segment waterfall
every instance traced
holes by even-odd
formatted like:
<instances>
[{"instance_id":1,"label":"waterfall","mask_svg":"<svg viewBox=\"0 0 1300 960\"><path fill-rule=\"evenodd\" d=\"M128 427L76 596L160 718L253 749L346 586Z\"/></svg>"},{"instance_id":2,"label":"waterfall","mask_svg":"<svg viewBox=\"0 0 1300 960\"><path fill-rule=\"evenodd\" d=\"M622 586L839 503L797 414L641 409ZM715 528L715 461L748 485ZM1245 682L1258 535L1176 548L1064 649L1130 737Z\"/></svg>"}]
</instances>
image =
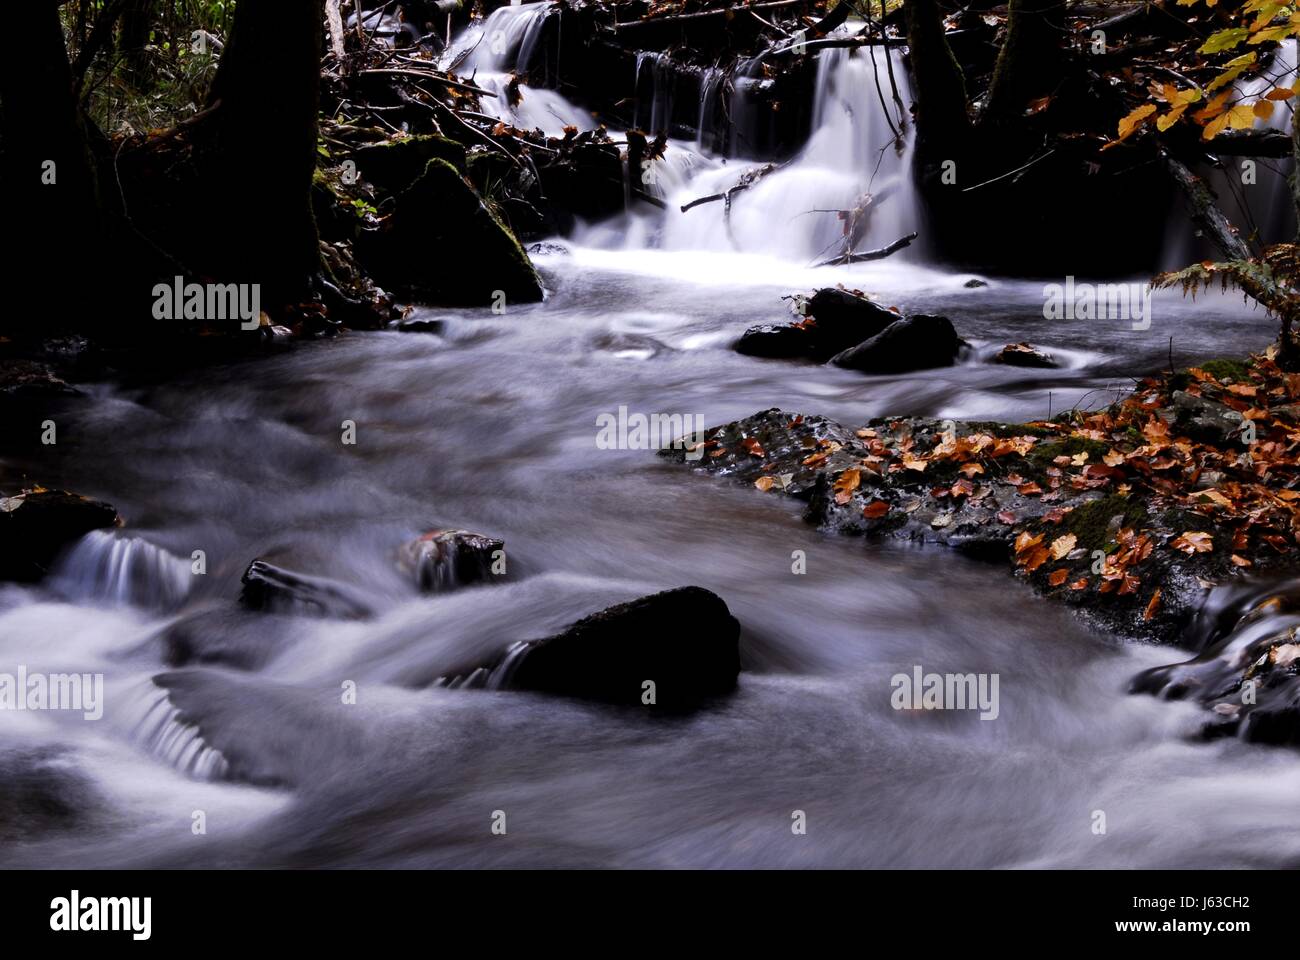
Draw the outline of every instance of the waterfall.
<instances>
[{"instance_id":1,"label":"waterfall","mask_svg":"<svg viewBox=\"0 0 1300 960\"><path fill-rule=\"evenodd\" d=\"M700 172L667 193L667 207L656 226L657 246L668 249L753 252L804 262L826 259L842 252L851 220L837 212L859 208L853 250L881 247L918 228L919 206L911 175L910 96L907 73L898 50L876 49L828 49L819 52L811 136L801 152L784 166L755 180L752 186L735 194L729 214L721 200L681 212L680 207L698 198L726 191L748 172L762 170L764 164L707 162L698 164ZM731 145L740 151L753 128L745 122L745 81L742 76L733 97ZM891 68L903 108L894 104L889 74ZM625 232L631 243L641 239L634 230ZM706 84L700 97L714 95ZM668 153L684 148L673 142Z\"/></svg>"},{"instance_id":2,"label":"waterfall","mask_svg":"<svg viewBox=\"0 0 1300 960\"><path fill-rule=\"evenodd\" d=\"M487 114L520 129L540 129L551 136L562 136L566 125L582 130L594 129L597 122L591 113L573 104L555 91L521 82L515 87L519 102L511 104L508 88L513 78L528 76L535 81L544 81L546 68L543 35L548 19L555 10L549 1L499 7L481 22L471 25L453 42L439 59L439 68L451 70L496 96L480 98L481 109Z\"/></svg>"},{"instance_id":3,"label":"waterfall","mask_svg":"<svg viewBox=\"0 0 1300 960\"><path fill-rule=\"evenodd\" d=\"M56 592L72 600L118 606L131 605L161 610L173 609L185 598L194 580L190 562L171 554L148 541L114 532L92 531L76 544L56 569L50 585Z\"/></svg>"},{"instance_id":4,"label":"waterfall","mask_svg":"<svg viewBox=\"0 0 1300 960\"><path fill-rule=\"evenodd\" d=\"M588 246L755 253L808 263L830 258L849 248L859 251L886 245L919 227L919 206L911 175L910 85L899 48L861 47L818 51L811 137L796 157L735 195L729 211L722 201L699 205L684 213L679 208L695 199L727 191L746 175L765 169L753 157L771 110L754 94L764 82L762 57L738 63L733 75L726 130L716 130L726 75L715 67L700 76L696 143L671 138L665 153L644 171L642 190L665 201L662 212L641 206L616 222L579 228L578 242ZM513 78L537 73L546 57L544 34L553 6L541 2L498 8L483 21L466 29L441 58L440 65L498 95L481 99L482 111L515 126L560 135L566 125L591 130L597 120L555 91L518 83L519 102L511 106L506 91ZM665 54L648 52L636 57L637 125L654 132L671 130L675 74ZM725 155L712 152L721 143Z\"/></svg>"}]
</instances>

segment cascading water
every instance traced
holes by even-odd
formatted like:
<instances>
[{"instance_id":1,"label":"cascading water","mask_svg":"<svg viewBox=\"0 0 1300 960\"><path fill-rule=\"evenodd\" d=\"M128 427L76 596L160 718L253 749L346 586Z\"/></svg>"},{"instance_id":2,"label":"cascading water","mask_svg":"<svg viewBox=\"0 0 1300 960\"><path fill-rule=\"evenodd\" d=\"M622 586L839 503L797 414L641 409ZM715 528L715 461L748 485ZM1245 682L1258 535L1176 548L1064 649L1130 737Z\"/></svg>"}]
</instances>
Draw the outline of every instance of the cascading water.
<instances>
[{"instance_id":1,"label":"cascading water","mask_svg":"<svg viewBox=\"0 0 1300 960\"><path fill-rule=\"evenodd\" d=\"M522 82L522 78L541 72L535 80L544 81L545 66L541 41L547 20L554 11L549 1L500 7L482 21L471 26L449 46L439 60L440 67L453 70L496 96L480 98L480 106L487 114L521 129L539 129L550 135L562 135L566 125L581 130L593 129L597 124L591 113L576 106L555 91ZM509 88L515 78L521 79L512 93Z\"/></svg>"},{"instance_id":2,"label":"cascading water","mask_svg":"<svg viewBox=\"0 0 1300 960\"><path fill-rule=\"evenodd\" d=\"M56 592L73 600L122 606L133 605L162 610L172 609L184 599L194 580L190 562L175 556L145 540L116 533L92 530L72 549L56 570L51 585Z\"/></svg>"},{"instance_id":3,"label":"cascading water","mask_svg":"<svg viewBox=\"0 0 1300 960\"><path fill-rule=\"evenodd\" d=\"M578 241L590 246L757 253L806 262L885 245L918 228L919 208L911 177L910 90L906 68L897 48L830 49L819 52L810 139L796 158L760 178L728 204L721 201L680 211L691 200L729 190L747 172L760 170L763 164L729 162L701 151L716 142L713 121L725 76L716 70L701 77L697 144L671 139L662 158L649 162L643 171L630 171L645 192L665 200L665 211L635 212L618 221L582 229ZM501 7L452 43L439 63L497 95L481 100L483 111L518 127L560 134L566 125L589 130L597 124L593 116L555 91L520 83L515 88L519 101L511 105L510 81L536 73L544 50L543 33L552 9L548 2ZM634 121L654 133L671 128L673 77L663 53L644 53L635 62L638 104ZM734 74L726 134L727 155L744 158L763 119L749 90L761 77L761 58L739 64Z\"/></svg>"},{"instance_id":4,"label":"cascading water","mask_svg":"<svg viewBox=\"0 0 1300 960\"><path fill-rule=\"evenodd\" d=\"M819 53L812 134L802 151L786 164L756 178L751 186L734 194L732 202L716 201L681 210L693 200L727 191L749 173L761 171L765 164L728 163L698 154L686 144L671 141L663 159L648 168L646 180L665 201L664 212L630 214L626 222L592 227L580 239L593 245L753 253L806 262L828 259L845 251L877 248L917 229L920 209L911 176L911 145L906 110L893 101L890 71L902 105L911 102L906 70L897 50L835 49ZM741 76L733 93L731 139L733 151L743 151L745 140L745 81ZM706 81L702 87L700 115L708 116L717 88Z\"/></svg>"}]
</instances>

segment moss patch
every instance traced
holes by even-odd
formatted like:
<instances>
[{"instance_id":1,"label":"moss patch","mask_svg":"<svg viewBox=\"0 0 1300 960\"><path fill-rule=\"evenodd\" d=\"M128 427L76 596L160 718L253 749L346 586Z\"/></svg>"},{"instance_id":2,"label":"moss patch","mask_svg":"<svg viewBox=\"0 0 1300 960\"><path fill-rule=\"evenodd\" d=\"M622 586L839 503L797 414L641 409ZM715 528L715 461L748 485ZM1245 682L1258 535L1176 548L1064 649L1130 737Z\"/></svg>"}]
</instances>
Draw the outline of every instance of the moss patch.
<instances>
[{"instance_id":1,"label":"moss patch","mask_svg":"<svg viewBox=\"0 0 1300 960\"><path fill-rule=\"evenodd\" d=\"M1038 444L1029 453L1026 460L1041 472L1054 465L1056 457L1067 456L1073 457L1083 453L1088 454L1088 462L1099 463L1110 447L1105 443L1082 437L1069 437L1062 440Z\"/></svg>"},{"instance_id":2,"label":"moss patch","mask_svg":"<svg viewBox=\"0 0 1300 960\"><path fill-rule=\"evenodd\" d=\"M1249 380L1249 373L1250 367L1248 363L1240 360L1230 359L1213 359L1200 364L1199 367L1219 381L1245 382Z\"/></svg>"},{"instance_id":3,"label":"moss patch","mask_svg":"<svg viewBox=\"0 0 1300 960\"><path fill-rule=\"evenodd\" d=\"M1077 507L1065 516L1062 522L1062 529L1078 537L1078 545L1090 551L1108 549L1112 542L1114 533L1125 527L1140 528L1148 523L1148 515L1143 505L1128 497L1119 495L1110 495ZM1117 526L1112 526L1112 522L1117 515L1122 518Z\"/></svg>"}]
</instances>

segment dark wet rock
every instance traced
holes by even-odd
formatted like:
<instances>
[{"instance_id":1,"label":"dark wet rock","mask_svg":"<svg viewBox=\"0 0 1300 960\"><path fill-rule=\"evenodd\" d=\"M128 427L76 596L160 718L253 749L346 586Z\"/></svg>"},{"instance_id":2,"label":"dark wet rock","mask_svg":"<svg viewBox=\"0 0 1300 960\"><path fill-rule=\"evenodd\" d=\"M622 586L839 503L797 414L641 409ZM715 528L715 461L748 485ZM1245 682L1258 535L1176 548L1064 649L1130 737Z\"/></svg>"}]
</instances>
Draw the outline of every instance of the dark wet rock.
<instances>
[{"instance_id":1,"label":"dark wet rock","mask_svg":"<svg viewBox=\"0 0 1300 960\"><path fill-rule=\"evenodd\" d=\"M393 196L406 190L420 178L430 160L439 159L448 163L463 175L467 169L465 146L447 138L434 135L422 135L396 139L358 148L351 159L357 164L357 177L377 187L380 195Z\"/></svg>"},{"instance_id":2,"label":"dark wet rock","mask_svg":"<svg viewBox=\"0 0 1300 960\"><path fill-rule=\"evenodd\" d=\"M376 229L362 233L356 250L380 283L415 294L432 302L456 305L490 305L504 295L504 304L541 301L543 294L541 282L520 243L454 166L441 159L430 159L422 175L395 198L394 211Z\"/></svg>"},{"instance_id":3,"label":"dark wet rock","mask_svg":"<svg viewBox=\"0 0 1300 960\"><path fill-rule=\"evenodd\" d=\"M837 288L822 288L803 301L803 319L787 324L767 324L748 328L734 348L742 354L767 358L805 358L821 362L880 333L899 319L899 315L861 295Z\"/></svg>"},{"instance_id":4,"label":"dark wet rock","mask_svg":"<svg viewBox=\"0 0 1300 960\"><path fill-rule=\"evenodd\" d=\"M0 499L0 579L34 583L45 575L62 552L90 531L118 525L121 521L115 508L109 504L60 490L35 490Z\"/></svg>"},{"instance_id":5,"label":"dark wet rock","mask_svg":"<svg viewBox=\"0 0 1300 960\"><path fill-rule=\"evenodd\" d=\"M1197 653L1191 660L1146 670L1133 679L1129 690L1173 700L1192 699L1213 712L1202 731L1208 739L1233 734L1249 741L1272 744L1300 744L1300 641L1296 640L1300 622L1300 591L1294 582L1268 579L1217 588L1180 641Z\"/></svg>"},{"instance_id":6,"label":"dark wet rock","mask_svg":"<svg viewBox=\"0 0 1300 960\"><path fill-rule=\"evenodd\" d=\"M720 597L703 588L691 586L666 591L605 609L575 623L561 634L525 644L512 653L502 683L508 689L526 690L618 704L674 711L695 708L708 699L734 691L740 667L738 649L740 626ZM654 704L646 704L647 682L653 683Z\"/></svg>"},{"instance_id":7,"label":"dark wet rock","mask_svg":"<svg viewBox=\"0 0 1300 960\"><path fill-rule=\"evenodd\" d=\"M255 559L242 576L241 603L250 609L279 613L301 614L349 619L364 619L372 614L372 609L356 589L340 582L287 570L261 559Z\"/></svg>"},{"instance_id":8,"label":"dark wet rock","mask_svg":"<svg viewBox=\"0 0 1300 960\"><path fill-rule=\"evenodd\" d=\"M743 355L774 359L787 359L811 357L811 335L806 328L793 324L764 324L748 328L735 344L735 350Z\"/></svg>"},{"instance_id":9,"label":"dark wet rock","mask_svg":"<svg viewBox=\"0 0 1300 960\"><path fill-rule=\"evenodd\" d=\"M1205 598L1204 582L1220 582L1232 576L1227 542L1210 552L1189 554L1167 546L1175 536L1204 522L1136 495L1110 492L1101 456L1107 446L1080 437L1055 438L1044 425L941 421L922 418L876 418L855 431L827 419L771 409L705 432L704 455L693 467L758 487L761 495L785 494L806 502L805 520L827 531L853 535L886 536L947 546L973 557L1007 565L1038 591L1073 608L1102 627L1130 637L1166 642L1177 639ZM1114 558L1128 551L1142 552L1140 579L1133 581L1093 573L1098 556ZM1059 543L1063 552L1027 568L1016 555L1022 536L1047 548ZM974 444L983 452L969 459L932 457L934 450L961 450ZM1078 458L1079 484L1063 482L1064 465L1073 465ZM1255 563L1267 563L1266 551L1254 547L1248 554ZM686 463L680 448L661 454ZM1151 601L1156 587L1161 591L1158 604Z\"/></svg>"},{"instance_id":10,"label":"dark wet rock","mask_svg":"<svg viewBox=\"0 0 1300 960\"><path fill-rule=\"evenodd\" d=\"M948 319L940 316L920 314L897 320L875 336L834 356L830 362L837 366L873 374L888 374L950 366L956 362L964 344Z\"/></svg>"},{"instance_id":11,"label":"dark wet rock","mask_svg":"<svg viewBox=\"0 0 1300 960\"><path fill-rule=\"evenodd\" d=\"M1026 342L1005 345L997 354L992 357L990 362L1020 367L1039 368L1055 368L1059 366L1051 354L1034 347Z\"/></svg>"},{"instance_id":12,"label":"dark wet rock","mask_svg":"<svg viewBox=\"0 0 1300 960\"><path fill-rule=\"evenodd\" d=\"M1221 446L1240 439L1244 425L1242 414L1215 400L1181 391L1174 391L1172 395L1172 406L1159 415L1175 429L1195 440Z\"/></svg>"},{"instance_id":13,"label":"dark wet rock","mask_svg":"<svg viewBox=\"0 0 1300 960\"><path fill-rule=\"evenodd\" d=\"M968 289L973 289L987 287L989 284L985 281L978 278L970 278L962 286Z\"/></svg>"},{"instance_id":14,"label":"dark wet rock","mask_svg":"<svg viewBox=\"0 0 1300 960\"><path fill-rule=\"evenodd\" d=\"M27 359L0 360L0 396L7 398L45 398L77 395L78 391L57 375L48 364Z\"/></svg>"},{"instance_id":15,"label":"dark wet rock","mask_svg":"<svg viewBox=\"0 0 1300 960\"><path fill-rule=\"evenodd\" d=\"M442 592L461 586L493 580L500 575L493 572L494 564L504 558L504 540L462 530L437 529L427 532L415 540L404 545L399 554L399 564L412 577L421 592L432 593Z\"/></svg>"},{"instance_id":16,"label":"dark wet rock","mask_svg":"<svg viewBox=\"0 0 1300 960\"><path fill-rule=\"evenodd\" d=\"M544 255L567 256L571 255L571 250L566 244L550 241L542 241L530 244L527 249L527 252L532 255Z\"/></svg>"}]
</instances>

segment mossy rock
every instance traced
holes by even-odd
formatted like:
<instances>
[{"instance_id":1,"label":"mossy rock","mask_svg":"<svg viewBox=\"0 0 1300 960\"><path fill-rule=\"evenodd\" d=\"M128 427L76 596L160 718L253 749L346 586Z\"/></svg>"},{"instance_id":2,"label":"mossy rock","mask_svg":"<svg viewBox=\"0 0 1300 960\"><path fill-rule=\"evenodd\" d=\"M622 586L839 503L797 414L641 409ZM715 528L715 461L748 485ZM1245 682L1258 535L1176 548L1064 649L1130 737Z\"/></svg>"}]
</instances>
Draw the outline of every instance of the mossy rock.
<instances>
[{"instance_id":1,"label":"mossy rock","mask_svg":"<svg viewBox=\"0 0 1300 960\"><path fill-rule=\"evenodd\" d=\"M961 433L985 433L1000 439L1012 437L1027 436L1041 438L1053 435L1050 431L1023 423L1016 424L993 421L967 421L962 424L966 429Z\"/></svg>"},{"instance_id":2,"label":"mossy rock","mask_svg":"<svg viewBox=\"0 0 1300 960\"><path fill-rule=\"evenodd\" d=\"M440 159L429 160L421 177L395 198L395 210L380 229L363 234L357 250L370 273L385 286L409 292L418 299L444 305L489 305L504 299L505 303L536 302L543 298L542 284L523 248L510 230L494 215L475 190L452 164Z\"/></svg>"},{"instance_id":3,"label":"mossy rock","mask_svg":"<svg viewBox=\"0 0 1300 960\"><path fill-rule=\"evenodd\" d=\"M1082 453L1088 454L1088 462L1099 464L1109 449L1108 445L1102 442L1082 437L1069 437L1064 439L1036 445L1027 456L1027 460L1036 470L1044 471L1055 465L1055 459L1062 456L1074 457Z\"/></svg>"},{"instance_id":4,"label":"mossy rock","mask_svg":"<svg viewBox=\"0 0 1300 960\"><path fill-rule=\"evenodd\" d=\"M1064 517L1061 524L1062 529L1078 537L1078 545L1088 550L1106 550L1113 542L1114 534L1127 526L1138 530L1149 523L1149 517L1144 506L1132 498L1120 495L1110 495L1078 506ZM1113 523L1116 517L1121 518L1117 524Z\"/></svg>"},{"instance_id":5,"label":"mossy rock","mask_svg":"<svg viewBox=\"0 0 1300 960\"><path fill-rule=\"evenodd\" d=\"M447 162L463 175L467 170L466 152L463 145L442 136L422 135L393 140L359 148L352 156L360 178L374 185L382 195L396 195L406 190L420 178L431 160L437 159Z\"/></svg>"},{"instance_id":6,"label":"mossy rock","mask_svg":"<svg viewBox=\"0 0 1300 960\"><path fill-rule=\"evenodd\" d=\"M1249 380L1250 363L1240 360L1223 358L1225 359L1215 359L1199 364L1199 368L1220 381L1231 381L1237 383L1245 382Z\"/></svg>"}]
</instances>

